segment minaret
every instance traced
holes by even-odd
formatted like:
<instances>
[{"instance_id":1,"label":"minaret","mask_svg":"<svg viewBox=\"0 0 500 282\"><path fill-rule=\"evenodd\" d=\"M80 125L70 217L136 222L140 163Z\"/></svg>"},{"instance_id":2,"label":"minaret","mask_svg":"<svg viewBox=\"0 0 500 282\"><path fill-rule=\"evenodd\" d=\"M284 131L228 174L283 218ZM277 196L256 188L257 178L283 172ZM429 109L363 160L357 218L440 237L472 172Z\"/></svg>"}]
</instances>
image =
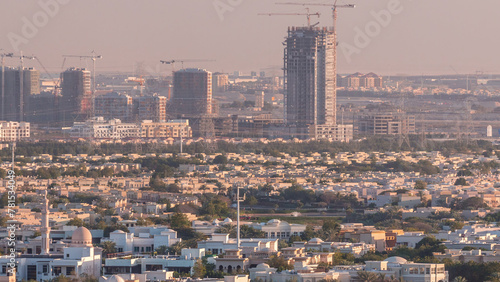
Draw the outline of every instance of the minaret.
<instances>
[{"instance_id":1,"label":"minaret","mask_svg":"<svg viewBox=\"0 0 500 282\"><path fill-rule=\"evenodd\" d=\"M49 201L47 195L47 190L45 190L44 195L44 206L42 214L42 225L41 229L42 239L42 255L48 255L50 250L50 240L49 233L50 235L49 218Z\"/></svg>"}]
</instances>

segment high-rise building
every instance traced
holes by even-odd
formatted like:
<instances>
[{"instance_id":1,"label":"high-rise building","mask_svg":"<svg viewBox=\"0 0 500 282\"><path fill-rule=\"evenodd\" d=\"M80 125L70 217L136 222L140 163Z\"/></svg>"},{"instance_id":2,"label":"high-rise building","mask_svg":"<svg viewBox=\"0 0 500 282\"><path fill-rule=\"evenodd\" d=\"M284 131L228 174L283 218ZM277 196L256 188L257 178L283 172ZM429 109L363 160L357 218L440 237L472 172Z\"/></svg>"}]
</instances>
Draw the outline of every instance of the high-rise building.
<instances>
[{"instance_id":1,"label":"high-rise building","mask_svg":"<svg viewBox=\"0 0 500 282\"><path fill-rule=\"evenodd\" d=\"M284 56L285 72L285 107L286 123L299 129L303 129L306 133L310 125L336 125L336 94L335 51L334 53L335 37L334 32L328 28L306 27L289 27Z\"/></svg>"},{"instance_id":2,"label":"high-rise building","mask_svg":"<svg viewBox=\"0 0 500 282\"><path fill-rule=\"evenodd\" d=\"M177 114L189 116L199 116L212 114L212 73L203 69L184 69L174 73L174 95L172 101L172 111Z\"/></svg>"},{"instance_id":3,"label":"high-rise building","mask_svg":"<svg viewBox=\"0 0 500 282\"><path fill-rule=\"evenodd\" d=\"M71 124L75 121L83 121L90 117L92 105L91 72L85 69L75 68L71 68L61 73L61 82L62 96L59 104L60 120L63 124Z\"/></svg>"},{"instance_id":4,"label":"high-rise building","mask_svg":"<svg viewBox=\"0 0 500 282\"><path fill-rule=\"evenodd\" d=\"M167 97L155 94L152 96L147 96L139 97L134 100L136 111L137 120L151 120L155 122L160 122L166 120L166 113Z\"/></svg>"},{"instance_id":5,"label":"high-rise building","mask_svg":"<svg viewBox=\"0 0 500 282\"><path fill-rule=\"evenodd\" d=\"M103 117L106 119L119 119L123 121L133 121L133 99L128 95L122 94L115 92L111 92L100 96L95 97L95 116Z\"/></svg>"},{"instance_id":6,"label":"high-rise building","mask_svg":"<svg viewBox=\"0 0 500 282\"><path fill-rule=\"evenodd\" d=\"M3 103L0 100L0 120L15 121L25 121L26 113L30 108L29 102L31 95L35 95L40 94L40 76L38 71L32 68L25 68L23 71L23 86L22 84L23 92L21 96L20 74L20 70L16 68L5 68L5 81ZM0 71L0 77L2 74L0 69ZM0 80L0 88L2 86Z\"/></svg>"}]
</instances>

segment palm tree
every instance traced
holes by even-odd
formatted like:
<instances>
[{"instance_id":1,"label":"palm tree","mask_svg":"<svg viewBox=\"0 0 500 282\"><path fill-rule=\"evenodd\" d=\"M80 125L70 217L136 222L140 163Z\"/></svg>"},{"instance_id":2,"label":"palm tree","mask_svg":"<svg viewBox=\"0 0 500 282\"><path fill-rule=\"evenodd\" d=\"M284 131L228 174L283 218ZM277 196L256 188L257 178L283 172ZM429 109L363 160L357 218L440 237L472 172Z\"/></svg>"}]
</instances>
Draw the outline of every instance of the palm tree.
<instances>
[{"instance_id":1,"label":"palm tree","mask_svg":"<svg viewBox=\"0 0 500 282\"><path fill-rule=\"evenodd\" d=\"M171 245L168 249L168 253L173 253L175 255L179 254L180 256L182 248L186 247L183 241L181 241Z\"/></svg>"},{"instance_id":2,"label":"palm tree","mask_svg":"<svg viewBox=\"0 0 500 282\"><path fill-rule=\"evenodd\" d=\"M357 274L358 278L357 280L364 282L376 282L378 279L379 278L375 273L366 271L358 271Z\"/></svg>"},{"instance_id":3,"label":"palm tree","mask_svg":"<svg viewBox=\"0 0 500 282\"><path fill-rule=\"evenodd\" d=\"M106 254L116 253L116 243L112 241L104 241L101 245L101 246L103 249L103 254L108 255Z\"/></svg>"},{"instance_id":4,"label":"palm tree","mask_svg":"<svg viewBox=\"0 0 500 282\"><path fill-rule=\"evenodd\" d=\"M162 245L163 246L159 246L156 250L156 253L159 255L167 255L168 253L169 247Z\"/></svg>"},{"instance_id":5,"label":"palm tree","mask_svg":"<svg viewBox=\"0 0 500 282\"><path fill-rule=\"evenodd\" d=\"M467 279L461 276L458 276L454 278L453 282L467 282Z\"/></svg>"},{"instance_id":6,"label":"palm tree","mask_svg":"<svg viewBox=\"0 0 500 282\"><path fill-rule=\"evenodd\" d=\"M383 282L386 281L386 274L382 273L380 273L379 272L377 281Z\"/></svg>"}]
</instances>

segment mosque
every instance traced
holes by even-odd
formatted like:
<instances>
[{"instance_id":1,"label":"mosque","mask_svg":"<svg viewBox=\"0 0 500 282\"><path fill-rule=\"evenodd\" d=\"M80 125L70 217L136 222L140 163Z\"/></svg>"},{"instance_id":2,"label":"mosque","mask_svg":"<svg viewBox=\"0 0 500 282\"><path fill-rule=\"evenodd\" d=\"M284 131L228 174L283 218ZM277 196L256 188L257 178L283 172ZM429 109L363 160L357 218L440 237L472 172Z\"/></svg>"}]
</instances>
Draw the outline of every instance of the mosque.
<instances>
[{"instance_id":1,"label":"mosque","mask_svg":"<svg viewBox=\"0 0 500 282\"><path fill-rule=\"evenodd\" d=\"M42 249L40 254L28 254L20 252L22 250L17 250L15 260L8 254L0 257L0 281L12 281L31 280L42 281L49 280L61 275L73 278L79 278L83 276L89 276L100 277L101 267L101 259L102 249L92 245L92 234L86 227L78 227L73 233L70 241L51 242L50 236L49 217L49 201L47 197L47 192L45 191L44 207L42 213L42 222L41 233ZM13 275L10 270L12 265L12 261L15 261L16 272ZM29 242L22 242L29 247Z\"/></svg>"}]
</instances>

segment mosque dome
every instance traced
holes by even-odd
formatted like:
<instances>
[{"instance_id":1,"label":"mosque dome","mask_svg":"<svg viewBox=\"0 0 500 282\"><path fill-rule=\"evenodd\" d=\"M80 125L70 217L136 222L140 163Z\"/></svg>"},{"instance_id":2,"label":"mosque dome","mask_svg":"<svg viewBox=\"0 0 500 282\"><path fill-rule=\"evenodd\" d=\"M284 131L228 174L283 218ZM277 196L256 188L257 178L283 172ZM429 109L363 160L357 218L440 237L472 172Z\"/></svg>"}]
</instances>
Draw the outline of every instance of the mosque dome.
<instances>
[{"instance_id":1,"label":"mosque dome","mask_svg":"<svg viewBox=\"0 0 500 282\"><path fill-rule=\"evenodd\" d=\"M90 232L87 228L83 227L79 227L73 232L71 244L76 247L77 246L92 246L92 236Z\"/></svg>"}]
</instances>

